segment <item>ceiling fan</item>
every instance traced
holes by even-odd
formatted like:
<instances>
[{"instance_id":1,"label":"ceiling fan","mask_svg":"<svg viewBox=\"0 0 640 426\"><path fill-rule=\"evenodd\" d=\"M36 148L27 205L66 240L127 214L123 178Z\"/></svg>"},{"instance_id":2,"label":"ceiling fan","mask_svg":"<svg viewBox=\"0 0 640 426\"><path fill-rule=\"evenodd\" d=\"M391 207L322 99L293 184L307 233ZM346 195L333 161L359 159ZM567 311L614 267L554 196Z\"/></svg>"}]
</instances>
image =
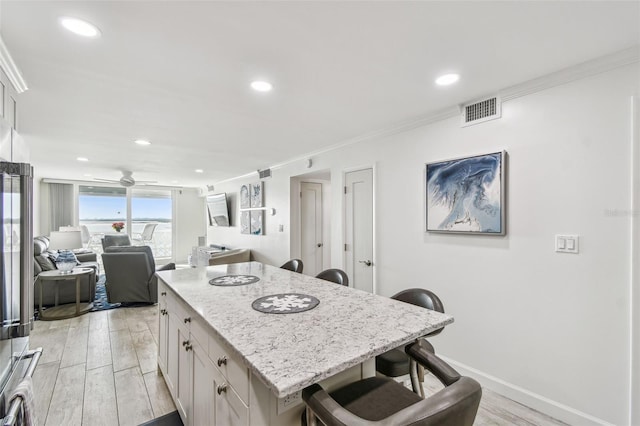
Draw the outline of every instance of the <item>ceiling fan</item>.
<instances>
[{"instance_id":1,"label":"ceiling fan","mask_svg":"<svg viewBox=\"0 0 640 426\"><path fill-rule=\"evenodd\" d=\"M124 187L131 187L137 184L142 184L155 183L158 181L136 181L132 176L133 172L129 171L124 171L123 169L122 173L122 177L118 180L110 179L94 178L94 180L102 182L118 183Z\"/></svg>"}]
</instances>

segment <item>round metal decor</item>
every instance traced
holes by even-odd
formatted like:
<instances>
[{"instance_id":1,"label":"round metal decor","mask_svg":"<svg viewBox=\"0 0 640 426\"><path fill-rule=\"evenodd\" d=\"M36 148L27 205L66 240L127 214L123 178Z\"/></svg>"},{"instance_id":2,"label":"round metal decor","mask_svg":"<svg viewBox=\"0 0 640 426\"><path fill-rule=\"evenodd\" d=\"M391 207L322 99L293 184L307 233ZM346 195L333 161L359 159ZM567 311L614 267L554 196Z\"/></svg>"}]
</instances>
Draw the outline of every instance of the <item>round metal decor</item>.
<instances>
[{"instance_id":1,"label":"round metal decor","mask_svg":"<svg viewBox=\"0 0 640 426\"><path fill-rule=\"evenodd\" d=\"M304 312L315 308L320 302L316 297L304 294L288 293L265 296L255 300L252 304L252 308L260 312L276 314L284 314Z\"/></svg>"},{"instance_id":2,"label":"round metal decor","mask_svg":"<svg viewBox=\"0 0 640 426\"><path fill-rule=\"evenodd\" d=\"M210 280L209 284L216 286L239 286L251 284L258 282L261 279L256 276L250 275L227 275L219 277Z\"/></svg>"}]
</instances>

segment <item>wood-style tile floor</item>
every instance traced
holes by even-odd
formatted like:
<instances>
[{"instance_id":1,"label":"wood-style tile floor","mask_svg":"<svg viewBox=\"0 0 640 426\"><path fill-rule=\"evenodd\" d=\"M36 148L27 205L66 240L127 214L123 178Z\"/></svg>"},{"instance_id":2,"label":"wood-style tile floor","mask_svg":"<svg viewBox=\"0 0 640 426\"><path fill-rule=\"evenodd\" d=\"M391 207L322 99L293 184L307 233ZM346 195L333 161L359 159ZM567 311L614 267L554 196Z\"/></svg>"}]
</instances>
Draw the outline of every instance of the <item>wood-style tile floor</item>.
<instances>
[{"instance_id":1,"label":"wood-style tile floor","mask_svg":"<svg viewBox=\"0 0 640 426\"><path fill-rule=\"evenodd\" d=\"M36 410L40 425L93 425L137 425L176 410L161 374L156 367L158 322L156 305L131 308L120 308L107 311L92 312L76 318L56 321L36 321L30 340L30 348L43 347L43 354L33 376Z\"/></svg>"},{"instance_id":2,"label":"wood-style tile floor","mask_svg":"<svg viewBox=\"0 0 640 426\"><path fill-rule=\"evenodd\" d=\"M88 313L80 317L58 321L36 321L30 340L30 348L43 347L43 353L33 378L39 424L47 426L99 425L137 425L176 410L163 378L157 369L157 348L158 318L156 305ZM516 425L556 426L565 424L484 388L480 409L475 422L475 426ZM428 396L443 387L431 374L425 378L425 389Z\"/></svg>"}]
</instances>

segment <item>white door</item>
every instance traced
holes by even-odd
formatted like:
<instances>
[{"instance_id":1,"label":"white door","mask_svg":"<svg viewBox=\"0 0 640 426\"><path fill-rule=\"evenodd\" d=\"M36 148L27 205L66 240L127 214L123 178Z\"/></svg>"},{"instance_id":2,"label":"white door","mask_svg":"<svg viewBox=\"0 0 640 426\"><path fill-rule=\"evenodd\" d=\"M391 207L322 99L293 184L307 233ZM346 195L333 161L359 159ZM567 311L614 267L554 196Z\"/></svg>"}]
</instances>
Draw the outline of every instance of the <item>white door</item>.
<instances>
[{"instance_id":1,"label":"white door","mask_svg":"<svg viewBox=\"0 0 640 426\"><path fill-rule=\"evenodd\" d=\"M303 272L308 275L314 276L323 270L323 265L322 214L322 184L316 183L301 182L300 189L301 245L301 257L304 267Z\"/></svg>"},{"instance_id":2,"label":"white door","mask_svg":"<svg viewBox=\"0 0 640 426\"><path fill-rule=\"evenodd\" d=\"M374 292L373 283L373 169L365 169L357 171L346 173L345 180L345 268L352 287L370 292Z\"/></svg>"}]
</instances>

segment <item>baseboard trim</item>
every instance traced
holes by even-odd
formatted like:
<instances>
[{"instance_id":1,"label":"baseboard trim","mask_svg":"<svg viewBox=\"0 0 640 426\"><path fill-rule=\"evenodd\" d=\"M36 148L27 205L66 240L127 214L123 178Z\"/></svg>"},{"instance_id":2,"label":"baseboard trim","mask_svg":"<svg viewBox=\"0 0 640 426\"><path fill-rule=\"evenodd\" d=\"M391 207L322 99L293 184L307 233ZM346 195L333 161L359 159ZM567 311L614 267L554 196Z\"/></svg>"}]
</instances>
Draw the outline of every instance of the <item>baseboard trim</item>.
<instances>
[{"instance_id":1,"label":"baseboard trim","mask_svg":"<svg viewBox=\"0 0 640 426\"><path fill-rule=\"evenodd\" d=\"M438 356L447 362L462 374L472 377L478 381L483 387L491 390L499 394L566 423L584 426L614 426L613 424L555 401L503 380L438 354Z\"/></svg>"}]
</instances>

